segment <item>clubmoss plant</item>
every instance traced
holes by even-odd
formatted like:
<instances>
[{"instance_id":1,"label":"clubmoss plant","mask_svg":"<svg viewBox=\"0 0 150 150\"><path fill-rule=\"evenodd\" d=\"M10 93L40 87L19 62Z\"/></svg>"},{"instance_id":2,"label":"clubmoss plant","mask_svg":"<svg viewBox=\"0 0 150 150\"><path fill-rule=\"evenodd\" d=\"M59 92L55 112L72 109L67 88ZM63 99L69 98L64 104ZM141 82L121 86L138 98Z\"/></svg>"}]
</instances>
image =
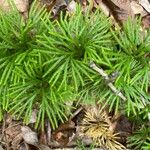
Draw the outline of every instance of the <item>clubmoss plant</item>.
<instances>
[{"instance_id":1,"label":"clubmoss plant","mask_svg":"<svg viewBox=\"0 0 150 150\"><path fill-rule=\"evenodd\" d=\"M49 16L43 6L42 9L35 1L29 11L28 19L26 20L21 16L14 6L11 11L6 13L1 10L0 17L0 49L1 53L0 60L0 68L1 74L0 79L1 91L0 89L1 96L0 107L1 105L0 115L0 119L2 119L2 114L4 110L8 111L17 116L18 119L23 118L24 122L27 123L29 122L32 112L33 108L37 108L39 111L38 113L36 126L38 126L41 121L42 123L42 129L44 129L44 119L46 115L50 120L53 128L57 127L57 117L62 121L63 121L62 117L66 118L63 112L65 108L62 101L67 98L64 91L60 93L56 92L55 86L52 90L47 78L43 78L44 66L43 68L42 63L43 58L40 53L37 53L34 49L38 47L37 40L37 35L42 34L40 33L48 32L45 28L43 21L46 23L49 18Z\"/></svg>"},{"instance_id":2,"label":"clubmoss plant","mask_svg":"<svg viewBox=\"0 0 150 150\"><path fill-rule=\"evenodd\" d=\"M131 137L128 138L128 147L136 150L147 150L149 147L150 149L149 144L150 131L150 127L149 127L145 125L144 125L140 128L142 129L140 129L134 133Z\"/></svg>"},{"instance_id":3,"label":"clubmoss plant","mask_svg":"<svg viewBox=\"0 0 150 150\"><path fill-rule=\"evenodd\" d=\"M22 117L25 123L29 123L33 108L37 108L39 111L37 115L37 121L36 125L37 127L41 121L44 129L44 121L45 117L48 117L51 123L53 128L58 127L58 121L63 121L67 118L64 112L66 108L64 101L71 99L72 95L78 91L79 87L84 85L84 77L93 80L92 77L94 72L88 65L89 60L94 60L102 64L104 63L103 57L101 59L102 52L107 46L111 44L110 21L98 10L92 14L88 12L86 15L81 12L81 7L77 7L76 13L70 17L67 13L64 17L62 14L59 20L51 21L49 16L44 8L40 9L36 2L35 2L30 9L28 19L25 21L21 16L18 11L14 8L11 12L7 14L3 11L1 11L0 19L1 23L0 30L2 31L0 35L0 49L2 53L0 61L1 72L0 83L1 87L6 87L6 97L2 91L1 93L2 97L1 104L3 110L6 110L17 116L18 119Z\"/></svg>"},{"instance_id":4,"label":"clubmoss plant","mask_svg":"<svg viewBox=\"0 0 150 150\"><path fill-rule=\"evenodd\" d=\"M38 51L48 60L45 60L44 67L48 66L47 70L44 75L44 77L49 77L49 83L53 86L61 81L60 86L64 86L66 88L68 85L73 87L75 91L78 91L79 87L85 85L85 78L92 80L93 71L89 68L88 64L91 59L101 64L110 65L104 61L102 56L104 49L111 45L111 33L109 32L110 28L110 21L98 10L94 13L91 14L88 12L84 14L83 13L80 6L78 6L75 13L70 16L67 13L64 17L61 13L60 19L54 22L50 22L45 26L47 29L49 34L47 35L44 34L39 36L38 43L42 45L44 48Z\"/></svg>"},{"instance_id":5,"label":"clubmoss plant","mask_svg":"<svg viewBox=\"0 0 150 150\"><path fill-rule=\"evenodd\" d=\"M148 137L146 142L145 142L143 147L142 148L143 150L147 150L150 149L150 138Z\"/></svg>"},{"instance_id":6,"label":"clubmoss plant","mask_svg":"<svg viewBox=\"0 0 150 150\"><path fill-rule=\"evenodd\" d=\"M124 25L122 30L116 31L111 31L114 37L114 41L112 40L114 47L105 49L105 60L111 64L109 68L107 68L97 63L98 67L103 70L103 74L108 74L109 80L104 77L102 79L102 75L95 75L94 82L88 80L85 86L81 91L82 99L92 98L93 97L104 104L104 109L108 104L110 110L116 110L120 109L127 113L128 115L132 114L137 115L137 114L145 111L146 116L148 120L149 107L150 101L150 97L148 93L148 89L150 81L149 80L149 76L150 66L149 62L150 42L150 32L145 33L140 30L140 20L138 19L133 22L129 19ZM121 91L125 98L126 99L121 99L118 94L112 91L112 89L107 85L111 82L117 90Z\"/></svg>"},{"instance_id":7,"label":"clubmoss plant","mask_svg":"<svg viewBox=\"0 0 150 150\"><path fill-rule=\"evenodd\" d=\"M127 99L126 111L128 115L132 112L136 115L143 110L147 110L145 109L150 103L150 97L148 93L148 88L150 83L149 76L150 66L149 62L150 44L150 31L146 31L148 32L142 31L140 26L141 20L137 18L134 22L130 19L124 24L123 29L124 30L117 33L112 32L116 41L117 45L119 45L119 48L114 50L113 54L112 52L113 59L115 63L114 69L118 71L119 75L115 81L115 85L123 91Z\"/></svg>"}]
</instances>

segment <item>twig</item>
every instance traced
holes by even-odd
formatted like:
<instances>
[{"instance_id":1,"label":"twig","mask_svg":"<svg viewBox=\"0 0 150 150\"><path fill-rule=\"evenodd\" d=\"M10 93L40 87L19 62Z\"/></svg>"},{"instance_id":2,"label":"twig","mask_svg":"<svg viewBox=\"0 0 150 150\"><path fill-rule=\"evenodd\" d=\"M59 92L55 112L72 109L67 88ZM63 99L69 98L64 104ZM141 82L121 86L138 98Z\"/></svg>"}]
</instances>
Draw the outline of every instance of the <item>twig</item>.
<instances>
[{"instance_id":1,"label":"twig","mask_svg":"<svg viewBox=\"0 0 150 150\"><path fill-rule=\"evenodd\" d=\"M83 109L82 105L81 107L80 107L73 113L69 119L70 120L71 120L79 114Z\"/></svg>"},{"instance_id":2,"label":"twig","mask_svg":"<svg viewBox=\"0 0 150 150\"><path fill-rule=\"evenodd\" d=\"M51 126L49 121L47 120L46 124L47 122L47 138L48 146L50 144L51 140L51 133L52 131Z\"/></svg>"},{"instance_id":3,"label":"twig","mask_svg":"<svg viewBox=\"0 0 150 150\"><path fill-rule=\"evenodd\" d=\"M95 63L93 62L91 62L90 65L90 67L96 71L107 81L108 81L107 84L113 92L123 100L126 101L127 100L125 96L110 82L110 78L109 77L104 71L102 68L97 67Z\"/></svg>"},{"instance_id":4,"label":"twig","mask_svg":"<svg viewBox=\"0 0 150 150\"><path fill-rule=\"evenodd\" d=\"M113 82L110 82L110 78L109 77L104 71L102 68L97 67L95 63L93 62L92 62L89 64L91 68L98 72L107 82L107 84L113 92L123 100L126 101L127 100L125 96L111 83ZM150 113L148 113L148 119L150 123ZM141 99L142 101L145 106L147 105L145 103L142 97Z\"/></svg>"}]
</instances>

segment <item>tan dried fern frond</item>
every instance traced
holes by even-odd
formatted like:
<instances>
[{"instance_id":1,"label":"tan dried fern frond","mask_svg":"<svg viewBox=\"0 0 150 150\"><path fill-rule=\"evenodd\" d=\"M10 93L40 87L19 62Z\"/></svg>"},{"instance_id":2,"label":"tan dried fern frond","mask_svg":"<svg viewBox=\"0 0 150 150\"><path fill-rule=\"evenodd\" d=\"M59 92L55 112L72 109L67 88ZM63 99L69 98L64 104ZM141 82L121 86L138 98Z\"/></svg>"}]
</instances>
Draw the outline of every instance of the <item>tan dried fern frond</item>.
<instances>
[{"instance_id":1,"label":"tan dried fern frond","mask_svg":"<svg viewBox=\"0 0 150 150\"><path fill-rule=\"evenodd\" d=\"M117 133L113 133L113 132L114 131L110 130L110 120L105 111L101 112L96 110L92 110L90 111L86 111L86 113L84 119L83 119L80 127L80 131L82 135L86 135L87 137L92 138L96 145L101 147L105 149L112 150L122 150L126 148L116 140L118 139Z\"/></svg>"}]
</instances>

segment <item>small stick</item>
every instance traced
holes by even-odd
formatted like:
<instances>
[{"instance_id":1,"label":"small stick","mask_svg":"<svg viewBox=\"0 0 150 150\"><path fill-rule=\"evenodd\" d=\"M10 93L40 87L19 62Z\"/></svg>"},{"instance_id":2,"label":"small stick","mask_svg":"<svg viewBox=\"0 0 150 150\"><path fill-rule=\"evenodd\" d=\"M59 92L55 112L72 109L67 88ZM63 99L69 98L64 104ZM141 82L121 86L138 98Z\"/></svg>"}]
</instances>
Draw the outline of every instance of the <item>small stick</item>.
<instances>
[{"instance_id":1,"label":"small stick","mask_svg":"<svg viewBox=\"0 0 150 150\"><path fill-rule=\"evenodd\" d=\"M73 113L69 119L70 120L71 120L79 114L83 109L82 105L81 107L80 107Z\"/></svg>"},{"instance_id":2,"label":"small stick","mask_svg":"<svg viewBox=\"0 0 150 150\"><path fill-rule=\"evenodd\" d=\"M102 68L97 67L95 63L93 62L92 62L89 64L91 68L98 72L106 81L108 81L107 85L108 85L113 92L123 100L126 101L127 100L125 96L110 82L110 78L109 77L104 71ZM150 113L148 113L148 119L150 123ZM140 99L142 100L144 105L146 105L144 101L143 102L143 98Z\"/></svg>"},{"instance_id":3,"label":"small stick","mask_svg":"<svg viewBox=\"0 0 150 150\"><path fill-rule=\"evenodd\" d=\"M96 71L107 81L109 82L107 84L113 92L123 100L126 101L127 100L125 96L110 82L110 78L109 77L104 71L102 68L97 67L95 63L93 62L91 62L90 65L91 68Z\"/></svg>"},{"instance_id":4,"label":"small stick","mask_svg":"<svg viewBox=\"0 0 150 150\"><path fill-rule=\"evenodd\" d=\"M51 126L49 121L47 120L46 124L47 122L47 138L48 146L51 142L51 135L52 131Z\"/></svg>"}]
</instances>

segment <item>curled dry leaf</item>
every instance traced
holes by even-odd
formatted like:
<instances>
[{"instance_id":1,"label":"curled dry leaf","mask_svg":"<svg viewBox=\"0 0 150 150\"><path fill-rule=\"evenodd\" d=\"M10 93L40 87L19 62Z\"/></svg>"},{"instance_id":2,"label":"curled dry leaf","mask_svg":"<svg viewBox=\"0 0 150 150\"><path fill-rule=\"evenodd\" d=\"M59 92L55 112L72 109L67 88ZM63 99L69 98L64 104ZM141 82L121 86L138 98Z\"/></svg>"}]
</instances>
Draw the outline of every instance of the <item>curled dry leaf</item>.
<instances>
[{"instance_id":1,"label":"curled dry leaf","mask_svg":"<svg viewBox=\"0 0 150 150\"><path fill-rule=\"evenodd\" d=\"M36 145L38 145L38 140L37 133L33 132L30 128L26 126L22 126L21 128L22 134L22 136L24 140L27 144Z\"/></svg>"},{"instance_id":2,"label":"curled dry leaf","mask_svg":"<svg viewBox=\"0 0 150 150\"><path fill-rule=\"evenodd\" d=\"M62 8L62 7L66 6L66 4L65 0L56 0L56 1L52 9L51 8L53 15L53 16L57 16L59 13L59 12Z\"/></svg>"},{"instance_id":3,"label":"curled dry leaf","mask_svg":"<svg viewBox=\"0 0 150 150\"><path fill-rule=\"evenodd\" d=\"M145 29L149 29L150 27L150 15L148 15L142 18L142 25ZM149 118L149 120L150 120L150 119Z\"/></svg>"},{"instance_id":4,"label":"curled dry leaf","mask_svg":"<svg viewBox=\"0 0 150 150\"><path fill-rule=\"evenodd\" d=\"M134 16L134 14L131 8L130 0L102 0L102 1L106 6L107 4L107 6L110 10L110 12L118 23L121 24L128 19L129 15L132 19Z\"/></svg>"},{"instance_id":5,"label":"curled dry leaf","mask_svg":"<svg viewBox=\"0 0 150 150\"><path fill-rule=\"evenodd\" d=\"M22 132L22 136L24 140L25 144L24 142L26 149L24 150L32 150L30 149L39 150L51 150L49 147L43 144L39 144L38 138L36 133L32 131L29 127L25 126L22 126L21 128ZM24 146L23 144L22 148Z\"/></svg>"},{"instance_id":6,"label":"curled dry leaf","mask_svg":"<svg viewBox=\"0 0 150 150\"><path fill-rule=\"evenodd\" d=\"M150 1L148 0L139 0L139 2L148 13L150 13Z\"/></svg>"},{"instance_id":7,"label":"curled dry leaf","mask_svg":"<svg viewBox=\"0 0 150 150\"><path fill-rule=\"evenodd\" d=\"M143 10L143 8L140 4L139 5L137 1L132 1L131 4L131 8L134 14L142 14Z\"/></svg>"},{"instance_id":8,"label":"curled dry leaf","mask_svg":"<svg viewBox=\"0 0 150 150\"><path fill-rule=\"evenodd\" d=\"M53 139L57 141L60 145L62 145L66 146L68 143L69 142L70 142L72 136L73 138L73 134L75 129L75 123L73 121L69 121L67 122L62 124L57 128L59 129L56 129L53 133Z\"/></svg>"},{"instance_id":9,"label":"curled dry leaf","mask_svg":"<svg viewBox=\"0 0 150 150\"><path fill-rule=\"evenodd\" d=\"M7 142L10 142L13 143L11 142L18 143L17 140L18 142L18 137L20 137L21 129L21 125L13 123L14 124L9 125L8 128L5 129L5 133L7 140Z\"/></svg>"}]
</instances>

